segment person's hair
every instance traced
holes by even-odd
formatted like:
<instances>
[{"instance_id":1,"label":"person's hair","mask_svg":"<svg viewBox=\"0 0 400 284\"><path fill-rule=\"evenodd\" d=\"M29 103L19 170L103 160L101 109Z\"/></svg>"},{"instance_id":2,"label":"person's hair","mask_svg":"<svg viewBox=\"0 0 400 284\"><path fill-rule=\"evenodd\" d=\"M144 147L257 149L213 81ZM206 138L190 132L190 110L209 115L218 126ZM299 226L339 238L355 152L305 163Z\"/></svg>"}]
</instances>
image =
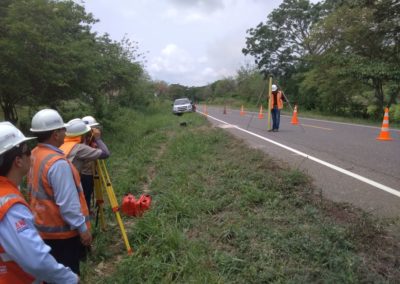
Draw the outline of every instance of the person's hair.
<instances>
[{"instance_id":1,"label":"person's hair","mask_svg":"<svg viewBox=\"0 0 400 284\"><path fill-rule=\"evenodd\" d=\"M52 134L55 130L49 130L51 131L41 132L34 133L34 134L37 138L38 143L42 143L49 139L50 138Z\"/></svg>"},{"instance_id":2,"label":"person's hair","mask_svg":"<svg viewBox=\"0 0 400 284\"><path fill-rule=\"evenodd\" d=\"M17 146L14 147L8 151L0 155L0 176L7 176L11 168L14 161L17 156L22 156L23 148L26 143L22 143Z\"/></svg>"}]
</instances>

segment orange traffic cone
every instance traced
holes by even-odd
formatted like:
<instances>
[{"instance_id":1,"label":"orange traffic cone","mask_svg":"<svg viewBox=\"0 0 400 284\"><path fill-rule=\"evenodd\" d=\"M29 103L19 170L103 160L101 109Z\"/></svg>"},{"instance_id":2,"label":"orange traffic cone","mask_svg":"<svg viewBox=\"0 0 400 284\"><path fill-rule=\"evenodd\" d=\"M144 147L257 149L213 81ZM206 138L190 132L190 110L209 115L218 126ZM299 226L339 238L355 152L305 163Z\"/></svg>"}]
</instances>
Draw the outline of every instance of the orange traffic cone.
<instances>
[{"instance_id":1,"label":"orange traffic cone","mask_svg":"<svg viewBox=\"0 0 400 284\"><path fill-rule=\"evenodd\" d=\"M241 116L245 115L245 112L242 104L240 114Z\"/></svg>"},{"instance_id":2,"label":"orange traffic cone","mask_svg":"<svg viewBox=\"0 0 400 284\"><path fill-rule=\"evenodd\" d=\"M206 115L208 115L207 107L206 104L204 104L203 109L203 113Z\"/></svg>"},{"instance_id":3,"label":"orange traffic cone","mask_svg":"<svg viewBox=\"0 0 400 284\"><path fill-rule=\"evenodd\" d=\"M376 139L379 140L387 141L394 140L390 137L389 128L389 110L386 106L385 111L383 121L380 134L379 135Z\"/></svg>"},{"instance_id":4,"label":"orange traffic cone","mask_svg":"<svg viewBox=\"0 0 400 284\"><path fill-rule=\"evenodd\" d=\"M224 105L224 107L223 114L226 115L227 114L226 105Z\"/></svg>"},{"instance_id":5,"label":"orange traffic cone","mask_svg":"<svg viewBox=\"0 0 400 284\"><path fill-rule=\"evenodd\" d=\"M291 124L297 125L298 124L297 111L297 105L295 105L294 108L293 114L291 122Z\"/></svg>"},{"instance_id":6,"label":"orange traffic cone","mask_svg":"<svg viewBox=\"0 0 400 284\"><path fill-rule=\"evenodd\" d=\"M258 116L259 119L263 119L264 117L262 105L261 104L260 109Z\"/></svg>"}]
</instances>

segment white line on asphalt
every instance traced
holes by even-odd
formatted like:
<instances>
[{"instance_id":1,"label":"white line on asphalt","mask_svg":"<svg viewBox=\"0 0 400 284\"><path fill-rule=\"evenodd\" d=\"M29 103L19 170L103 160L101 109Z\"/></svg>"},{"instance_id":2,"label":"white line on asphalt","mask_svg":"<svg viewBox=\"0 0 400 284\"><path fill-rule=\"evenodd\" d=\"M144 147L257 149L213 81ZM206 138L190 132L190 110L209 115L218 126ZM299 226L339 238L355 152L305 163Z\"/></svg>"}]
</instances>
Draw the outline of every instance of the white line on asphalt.
<instances>
[{"instance_id":1,"label":"white line on asphalt","mask_svg":"<svg viewBox=\"0 0 400 284\"><path fill-rule=\"evenodd\" d=\"M239 127L235 125L231 125L235 128L239 130L259 138L263 140L271 143L311 160L330 168L349 176L368 184L398 197L400 197L400 191L384 185L362 176L349 171L332 164L319 159L297 150L267 138ZM209 115L206 115L201 112L197 112L222 123L229 125L231 124L219 119Z\"/></svg>"},{"instance_id":2,"label":"white line on asphalt","mask_svg":"<svg viewBox=\"0 0 400 284\"><path fill-rule=\"evenodd\" d=\"M301 120L310 120L314 121L325 122L335 124L340 124L345 125L362 127L376 129L381 129L381 126L372 126L359 124L353 123L349 123L334 121L325 120L309 118L302 117L298 116L298 119ZM400 132L400 129L392 128L389 130L392 131ZM281 115L286 117L290 117L292 116L286 115Z\"/></svg>"},{"instance_id":3,"label":"white line on asphalt","mask_svg":"<svg viewBox=\"0 0 400 284\"><path fill-rule=\"evenodd\" d=\"M322 127L312 125L306 124L301 123L302 126L310 127L320 129L331 131L334 129Z\"/></svg>"},{"instance_id":4,"label":"white line on asphalt","mask_svg":"<svg viewBox=\"0 0 400 284\"><path fill-rule=\"evenodd\" d=\"M345 125L362 127L376 129L381 129L381 126L374 126L359 124L353 123L349 123L334 121L324 120L320 119L308 118L300 116L298 116L298 119L302 121L305 120L310 120L314 121L325 122L335 124L340 124ZM390 128L390 131L400 132L400 129L394 128ZM258 114L258 112L248 112L250 115L250 113L254 115ZM281 116L288 117L290 118L292 116L288 115L281 114Z\"/></svg>"}]
</instances>

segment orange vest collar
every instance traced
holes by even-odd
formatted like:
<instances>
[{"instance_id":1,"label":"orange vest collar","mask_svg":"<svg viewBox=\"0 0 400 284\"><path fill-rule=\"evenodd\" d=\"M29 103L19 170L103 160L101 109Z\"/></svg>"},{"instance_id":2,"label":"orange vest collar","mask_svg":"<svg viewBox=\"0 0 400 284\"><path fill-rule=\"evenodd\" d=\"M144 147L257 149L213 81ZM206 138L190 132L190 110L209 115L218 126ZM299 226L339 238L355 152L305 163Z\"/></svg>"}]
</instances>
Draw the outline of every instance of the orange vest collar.
<instances>
[{"instance_id":1,"label":"orange vest collar","mask_svg":"<svg viewBox=\"0 0 400 284\"><path fill-rule=\"evenodd\" d=\"M77 136L75 137L65 137L64 139L64 143L67 142L75 142L80 143L81 141L81 136Z\"/></svg>"}]
</instances>

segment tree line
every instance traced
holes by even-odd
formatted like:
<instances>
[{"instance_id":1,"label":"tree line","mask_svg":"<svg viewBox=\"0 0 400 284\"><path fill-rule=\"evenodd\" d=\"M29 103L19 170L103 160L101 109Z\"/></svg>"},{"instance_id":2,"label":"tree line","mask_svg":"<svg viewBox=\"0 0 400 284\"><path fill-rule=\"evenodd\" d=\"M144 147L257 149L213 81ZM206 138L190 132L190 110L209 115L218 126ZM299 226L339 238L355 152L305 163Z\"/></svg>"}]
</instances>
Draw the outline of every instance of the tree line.
<instances>
[{"instance_id":1,"label":"tree line","mask_svg":"<svg viewBox=\"0 0 400 284\"><path fill-rule=\"evenodd\" d=\"M246 102L257 105L265 101L267 79L272 76L274 81L283 89L291 102L297 104L303 109L331 114L369 118L381 118L383 106L391 106L391 120L400 120L400 5L397 0L326 0L314 4L307 0L285 0L267 16L265 21L248 29L245 46L242 51L246 55L251 55L255 61L240 68L235 75L200 87L192 87L151 80L144 67L145 57L139 50L137 42L124 39L118 42L111 40L108 34L100 35L92 31L92 26L98 21L80 5L70 0L63 1L49 0L1 0L0 8L0 103L5 119L16 123L19 119L18 106L37 108L44 105L57 109L67 100L75 100L90 107L93 114L100 118L106 114L110 101L120 105L138 107L146 106L153 95L169 99L188 97L194 101L235 102Z\"/></svg>"},{"instance_id":2,"label":"tree line","mask_svg":"<svg viewBox=\"0 0 400 284\"><path fill-rule=\"evenodd\" d=\"M244 66L231 78L226 78L200 88L190 88L183 86L174 86L174 90L180 90L200 100L226 100L235 98L255 104L260 101L260 92L266 92L265 87L266 79L272 76L274 81L283 89L291 101L300 105L302 109L315 110L323 113L381 119L384 106L391 106L392 118L400 121L400 2L395 0L327 0L314 4L307 0L284 0L280 6L267 15L266 21L248 29L245 46L242 52L255 58L254 66Z\"/></svg>"},{"instance_id":3,"label":"tree line","mask_svg":"<svg viewBox=\"0 0 400 284\"><path fill-rule=\"evenodd\" d=\"M93 24L97 22L93 15L85 11L84 7L72 1L38 0L1 0L0 5L0 104L6 120L17 123L19 119L18 112L18 106L29 106L34 109L44 105L58 109L64 100L77 100L91 106L94 115L101 118L104 114L105 107L111 99L125 105L146 104L146 94L151 91L153 87L149 77L143 67L144 56L139 52L137 43L124 38L119 42L111 40L108 34L99 35L91 30Z\"/></svg>"}]
</instances>

